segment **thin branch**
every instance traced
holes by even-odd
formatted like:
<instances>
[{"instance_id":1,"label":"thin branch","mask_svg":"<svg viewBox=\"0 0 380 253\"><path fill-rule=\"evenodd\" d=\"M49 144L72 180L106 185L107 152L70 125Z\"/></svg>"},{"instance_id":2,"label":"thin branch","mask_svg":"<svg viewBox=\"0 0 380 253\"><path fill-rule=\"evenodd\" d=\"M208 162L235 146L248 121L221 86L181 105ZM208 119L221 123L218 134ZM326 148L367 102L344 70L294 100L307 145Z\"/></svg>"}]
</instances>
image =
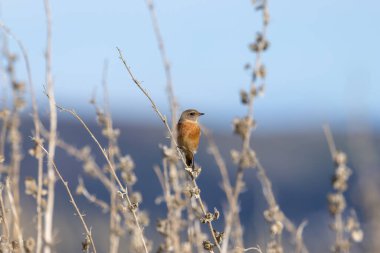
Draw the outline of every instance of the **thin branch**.
<instances>
[{"instance_id":1,"label":"thin branch","mask_svg":"<svg viewBox=\"0 0 380 253\"><path fill-rule=\"evenodd\" d=\"M323 128L326 139L328 143L328 148L329 146L330 153L333 159L337 151L333 136L332 135L330 127L326 124L322 126L324 127Z\"/></svg>"},{"instance_id":2,"label":"thin branch","mask_svg":"<svg viewBox=\"0 0 380 253\"><path fill-rule=\"evenodd\" d=\"M127 187L124 187L121 182L116 173L114 167L109 159L105 149L103 148L95 136L82 119L74 110L70 110L58 105L55 105L58 109L64 112L66 112L70 114L76 118L82 125L89 134L96 144L102 153L106 160L108 165L109 170L119 187L121 197L127 201L129 210L131 210L132 213L137 227L138 227L140 233L140 237L142 241L144 248L145 252L148 253L148 251L144 237L143 230L139 222L136 212L136 210L133 205L128 194L128 190Z\"/></svg>"},{"instance_id":3,"label":"thin branch","mask_svg":"<svg viewBox=\"0 0 380 253\"><path fill-rule=\"evenodd\" d=\"M148 7L154 31L158 45L162 62L163 67L164 67L167 86L166 87L168 93L168 97L170 105L171 115L171 128L174 132L176 127L177 121L177 111L178 105L175 98L174 94L172 78L170 62L167 56L165 47L163 39L161 33L158 21L156 12L154 6L153 0L145 0ZM175 148L174 143L172 142L172 148Z\"/></svg>"},{"instance_id":4,"label":"thin branch","mask_svg":"<svg viewBox=\"0 0 380 253\"><path fill-rule=\"evenodd\" d=\"M130 68L123 57L121 50L117 47L117 49L119 53L119 57L122 62L127 70L132 80L148 99L149 100L151 104L153 109L159 117L166 127L170 135L171 139L177 148L177 150L183 163L185 167L187 167L185 159L183 155L180 151L177 144L176 139L169 125L168 124L166 117L161 113L153 100L147 91L141 84L134 76ZM216 237L212 223L208 220L208 224L210 232L211 233L215 243L220 252L220 246ZM199 206L200 206L203 213L204 215L208 214L204 206L201 196L199 195L197 199ZM199 189L196 182L194 176L192 180L193 187Z\"/></svg>"},{"instance_id":5,"label":"thin branch","mask_svg":"<svg viewBox=\"0 0 380 253\"><path fill-rule=\"evenodd\" d=\"M101 208L102 212L105 213L109 211L109 205L105 202L99 199L93 194L90 193L87 189L84 183L84 181L82 177L79 177L78 180L79 186L78 184L77 189L76 191L78 195L82 195L91 203Z\"/></svg>"},{"instance_id":6,"label":"thin branch","mask_svg":"<svg viewBox=\"0 0 380 253\"><path fill-rule=\"evenodd\" d=\"M64 180L64 179L57 167L53 159L52 164L54 169L60 180L64 186L68 195L70 199L70 202L73 206L85 230L86 234L90 240L94 253L96 253L96 248L92 237L91 230L92 229L89 229L84 219L84 216L80 211L73 196L69 187L68 186L68 182ZM45 152L48 157L49 155L49 154L47 150L43 147L43 145L37 142L34 143L38 145L39 145L40 148Z\"/></svg>"}]
</instances>

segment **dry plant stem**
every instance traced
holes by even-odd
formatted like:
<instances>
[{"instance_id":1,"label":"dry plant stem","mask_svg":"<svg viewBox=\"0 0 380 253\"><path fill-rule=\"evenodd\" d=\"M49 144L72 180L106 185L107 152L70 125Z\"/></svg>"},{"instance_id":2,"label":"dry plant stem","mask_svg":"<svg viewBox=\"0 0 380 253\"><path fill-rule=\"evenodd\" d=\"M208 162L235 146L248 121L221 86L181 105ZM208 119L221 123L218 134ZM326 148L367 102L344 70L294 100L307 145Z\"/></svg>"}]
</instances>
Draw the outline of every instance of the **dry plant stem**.
<instances>
[{"instance_id":1,"label":"dry plant stem","mask_svg":"<svg viewBox=\"0 0 380 253\"><path fill-rule=\"evenodd\" d=\"M230 205L231 203L232 205L233 194L233 190L228 173L228 170L224 160L217 145L216 144L211 132L206 128L207 127L202 126L202 132L205 136L207 140L209 147L209 151L213 156L222 176L222 180L223 188L226 194L227 199Z\"/></svg>"},{"instance_id":2,"label":"dry plant stem","mask_svg":"<svg viewBox=\"0 0 380 253\"><path fill-rule=\"evenodd\" d=\"M62 111L65 112L69 113L76 118L90 135L102 153L106 160L111 174L119 187L122 199L126 199L129 208L133 206L128 194L128 190L127 187L124 187L121 182L117 175L113 166L106 152L106 151L101 145L92 132L81 118L75 111L64 108L60 106L56 105L57 108ZM145 252L148 253L148 251L144 237L143 230L140 225L136 212L135 208L130 208L130 209L132 213L137 227L140 232L140 237L142 241L144 248Z\"/></svg>"},{"instance_id":3,"label":"dry plant stem","mask_svg":"<svg viewBox=\"0 0 380 253\"><path fill-rule=\"evenodd\" d=\"M324 125L323 128L326 139L328 143L328 145L332 159L334 159L334 157L337 151L335 143L329 126L328 125Z\"/></svg>"},{"instance_id":4,"label":"dry plant stem","mask_svg":"<svg viewBox=\"0 0 380 253\"><path fill-rule=\"evenodd\" d=\"M10 166L7 173L8 173L10 181L13 191L13 196L16 210L19 217L21 213L20 202L19 182L20 174L21 162L23 158L22 149L22 136L20 130L20 126L21 120L20 113L23 106L19 103L23 103L23 95L23 91L16 87L17 81L15 75L15 57L8 50L7 45L5 45L4 49L8 64L7 72L11 86L13 107L9 119L9 137L11 145L10 160ZM16 226L21 226L19 224L13 226L13 236L17 236ZM10 223L13 224L14 222Z\"/></svg>"},{"instance_id":5,"label":"dry plant stem","mask_svg":"<svg viewBox=\"0 0 380 253\"><path fill-rule=\"evenodd\" d=\"M54 210L55 188L55 174L53 168L53 162L55 154L56 141L57 125L57 113L55 105L55 99L51 68L52 62L52 40L52 26L51 9L49 0L44 0L44 3L46 19L47 36L45 57L46 65L46 78L47 90L49 101L49 108L50 128L48 148L49 152L48 153L47 174L48 188L47 202L45 214L45 222L44 239L46 243L45 245L44 252L48 253L52 252L53 236L53 220Z\"/></svg>"},{"instance_id":6,"label":"dry plant stem","mask_svg":"<svg viewBox=\"0 0 380 253\"><path fill-rule=\"evenodd\" d=\"M117 197L116 190L111 186L110 192L111 206L109 227L110 231L109 238L109 253L117 253L120 241L120 237L116 231L118 225L117 216L117 203L116 199ZM113 131L113 124L111 115L110 111L110 107L108 91L107 84L107 76L108 64L106 60L104 63L103 69L102 82L104 98L104 110L106 117L106 127L109 131ZM116 138L108 136L108 150L115 150L117 145ZM109 157L113 167L116 168L114 158L114 153L110 151ZM113 187L115 183L112 175L110 175L110 181Z\"/></svg>"},{"instance_id":7,"label":"dry plant stem","mask_svg":"<svg viewBox=\"0 0 380 253\"><path fill-rule=\"evenodd\" d=\"M4 117L3 115L3 120L2 127L0 133L0 172L4 172L3 163L5 159L5 154L4 152L5 142L7 134L7 129L9 118L9 117L8 113L5 113ZM4 106L3 112L5 111L7 112L6 106L5 108Z\"/></svg>"},{"instance_id":8,"label":"dry plant stem","mask_svg":"<svg viewBox=\"0 0 380 253\"><path fill-rule=\"evenodd\" d=\"M299 226L297 229L296 236L295 241L296 239L296 248L295 252L297 253L308 252L306 251L305 250L305 246L303 244L303 231L308 222L307 221L303 221Z\"/></svg>"},{"instance_id":9,"label":"dry plant stem","mask_svg":"<svg viewBox=\"0 0 380 253\"><path fill-rule=\"evenodd\" d=\"M238 198L241 191L242 190L244 169L242 168L238 168L236 176L235 185L232 196L231 202L229 203L231 209L227 216L226 220L225 233L225 239L223 245L222 244L223 253L227 253L229 241L231 231L233 224L236 219L236 215L238 215ZM250 142L251 136L252 126L250 126L246 133L245 137L243 140L242 149L242 153L250 152ZM247 117L249 121L253 120L253 112L254 96L251 94L247 108ZM255 69L259 69L261 62L261 49L256 54ZM267 24L263 20L262 35L265 38ZM255 89L256 83L254 78L252 78L250 89L251 90ZM264 11L267 11L267 4L266 0L263 3L264 7ZM237 245L238 247L242 247L244 245Z\"/></svg>"},{"instance_id":10,"label":"dry plant stem","mask_svg":"<svg viewBox=\"0 0 380 253\"><path fill-rule=\"evenodd\" d=\"M345 249L341 249L340 246L344 244L344 239L345 241L344 234L344 223L342 215L344 208L342 211L338 211L333 215L335 220L335 226L336 226L334 230L336 232L335 241L335 245L337 248L338 252L342 252L347 253L349 252L349 248ZM335 158L337 154L337 151L333 136L330 129L328 125L324 125L323 128L328 144L332 159L335 163L336 159ZM337 190L337 192L343 196L344 190Z\"/></svg>"},{"instance_id":11,"label":"dry plant stem","mask_svg":"<svg viewBox=\"0 0 380 253\"><path fill-rule=\"evenodd\" d=\"M0 26L3 30L8 35L15 40L22 53L24 60L28 79L29 87L29 91L31 96L33 116L33 120L35 132L35 137L37 140L41 140L40 127L40 121L38 113L38 107L35 94L32 80L31 69L28 55L26 50L22 42L4 25L0 21ZM42 197L43 169L43 158L41 154L36 149L36 158L38 162L38 180L37 185L38 183L37 198L37 230L36 249L36 253L40 253L42 248L42 233L43 235L42 226L42 209L41 205Z\"/></svg>"},{"instance_id":12,"label":"dry plant stem","mask_svg":"<svg viewBox=\"0 0 380 253\"><path fill-rule=\"evenodd\" d=\"M169 103L170 103L171 115L172 116L171 121L171 128L174 132L176 128L177 118L176 119L177 111L177 102L176 102L173 89L171 69L169 61L166 52L165 47L159 26L156 12L154 6L153 0L145 0L148 7L151 18L152 24L155 34L159 49L162 61L163 66L165 71L165 75L167 84L166 88L167 88ZM176 148L173 142L171 142L172 148Z\"/></svg>"},{"instance_id":13,"label":"dry plant stem","mask_svg":"<svg viewBox=\"0 0 380 253\"><path fill-rule=\"evenodd\" d=\"M171 117L171 129L175 136L176 129L177 119L177 113L178 105L175 98L174 94L171 70L170 62L167 56L165 47L163 39L161 33L156 12L154 6L153 0L145 0L147 5L151 19L152 25L156 38L161 58L163 68L165 73L166 83L166 88L170 107ZM170 230L173 232L170 235L175 252L179 252L181 250L180 247L179 223L176 221L182 218L181 217L182 210L179 208L172 210L174 205L168 205L168 215ZM168 167L171 172L172 177L168 183L168 187L169 187L167 191L171 194L170 185L171 183L177 199L181 194L181 190L179 186L179 179L176 162L170 159ZM170 146L172 150L175 150L176 148L175 142L171 139Z\"/></svg>"},{"instance_id":14,"label":"dry plant stem","mask_svg":"<svg viewBox=\"0 0 380 253\"><path fill-rule=\"evenodd\" d=\"M62 149L66 151L68 154L85 163L88 158L88 156L83 156L81 150L72 145L69 144L59 138L57 138L57 146ZM105 186L107 190L111 191L112 187L113 188L117 189L105 175L100 167L94 162L93 164L93 168L94 176ZM42 131L41 132L43 136L48 136L48 132L43 128L41 129Z\"/></svg>"},{"instance_id":15,"label":"dry plant stem","mask_svg":"<svg viewBox=\"0 0 380 253\"><path fill-rule=\"evenodd\" d=\"M7 134L7 129L9 116L9 112L7 106L7 90L5 70L5 66L4 66L2 61L1 60L0 67L0 74L2 78L1 83L3 95L1 99L2 105L1 111L0 113L3 113L2 118L2 126L0 132L0 173L4 171L3 163L5 159L5 152L4 154L5 147L5 142ZM5 35L4 37L4 42L5 40ZM4 44L6 43L5 41Z\"/></svg>"},{"instance_id":16,"label":"dry plant stem","mask_svg":"<svg viewBox=\"0 0 380 253\"><path fill-rule=\"evenodd\" d=\"M234 222L236 227L235 231L242 233L242 228L239 217L232 215L238 212L237 206L237 202L238 196L237 198L238 191L235 190L241 188L240 184L242 183L243 172L237 174L236 184L235 182L236 187L233 190L230 180L227 167L217 145L216 144L209 130L202 126L202 131L206 137L208 142L209 147L209 151L213 156L222 176L222 180L223 188L226 194L228 204L233 211L228 214L226 218L226 224L229 224L225 228L224 232L228 235L228 239L232 229L232 225ZM228 243L225 241L222 245L222 252L226 252L228 248ZM238 245L242 245L242 239L234 241Z\"/></svg>"},{"instance_id":17,"label":"dry plant stem","mask_svg":"<svg viewBox=\"0 0 380 253\"><path fill-rule=\"evenodd\" d=\"M86 234L90 240L92 248L93 248L93 252L96 253L96 248L93 240L91 231L88 227L84 219L84 216L80 211L77 205L69 187L68 186L68 182L64 180L54 161L54 159L52 163L52 164L56 174L58 175L58 177L64 186L67 193L70 199L70 202L73 206L85 230ZM43 152L45 152L47 156L49 156L48 152L40 143L36 142L37 145L41 148Z\"/></svg>"},{"instance_id":18,"label":"dry plant stem","mask_svg":"<svg viewBox=\"0 0 380 253\"><path fill-rule=\"evenodd\" d=\"M19 215L17 211L15 201L13 196L11 192L10 180L8 177L6 180L6 190L8 197L11 210L13 216L16 233L19 243L20 252L22 253L26 252L24 250L24 243L21 229L19 225L20 224Z\"/></svg>"},{"instance_id":19,"label":"dry plant stem","mask_svg":"<svg viewBox=\"0 0 380 253\"><path fill-rule=\"evenodd\" d=\"M6 242L9 243L9 230L8 221L6 217L6 213L4 205L3 194L4 185L0 185L0 206L2 222L1 221L3 229L2 231L4 234Z\"/></svg>"},{"instance_id":20,"label":"dry plant stem","mask_svg":"<svg viewBox=\"0 0 380 253\"><path fill-rule=\"evenodd\" d=\"M119 53L119 57L122 62L127 70L131 78L136 85L141 90L151 103L152 107L162 121L166 127L170 135L171 139L174 143L180 156L183 163L186 167L186 162L181 152L178 147L175 137L169 126L166 118L158 109L158 108L146 90L142 86L141 84L134 76L126 62L119 48L117 48L117 49ZM215 236L213 226L211 222L207 222L215 244L219 250L220 251L221 249L219 244ZM208 214L204 206L201 196L199 195L197 199L199 206L200 206L203 213L204 215ZM193 186L199 189L199 188L194 178L192 181Z\"/></svg>"},{"instance_id":21,"label":"dry plant stem","mask_svg":"<svg viewBox=\"0 0 380 253\"><path fill-rule=\"evenodd\" d=\"M87 189L84 183L84 181L82 177L79 177L78 179L79 185L81 188L81 190L79 194L83 195L89 202L101 208L103 212L108 212L110 208L109 209L109 205L105 202L97 198L96 195L90 193Z\"/></svg>"}]
</instances>

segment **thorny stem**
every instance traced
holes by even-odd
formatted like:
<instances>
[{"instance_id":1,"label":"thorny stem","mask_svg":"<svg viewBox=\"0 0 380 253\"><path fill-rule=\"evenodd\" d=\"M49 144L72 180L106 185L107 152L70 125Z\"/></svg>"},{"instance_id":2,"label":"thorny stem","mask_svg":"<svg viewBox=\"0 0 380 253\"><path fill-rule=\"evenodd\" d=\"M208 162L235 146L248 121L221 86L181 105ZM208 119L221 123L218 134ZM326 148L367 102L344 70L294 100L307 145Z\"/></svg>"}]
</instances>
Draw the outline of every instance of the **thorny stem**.
<instances>
[{"instance_id":1,"label":"thorny stem","mask_svg":"<svg viewBox=\"0 0 380 253\"><path fill-rule=\"evenodd\" d=\"M60 180L64 186L68 195L70 199L70 202L73 206L78 216L79 217L84 228L87 236L89 237L94 253L96 253L96 249L92 236L91 229L89 229L84 219L84 216L80 211L77 205L69 187L68 186L68 182L64 180L53 159L52 164L54 169ZM47 150L45 149L41 143L35 141L35 144L40 146L39 147L47 154L47 157L49 154Z\"/></svg>"},{"instance_id":2,"label":"thorny stem","mask_svg":"<svg viewBox=\"0 0 380 253\"><path fill-rule=\"evenodd\" d=\"M130 67L127 64L124 58L123 57L121 50L117 47L117 49L119 53L119 57L129 74L132 80L148 99L150 102L153 109L159 117L166 127L170 135L171 139L175 145L177 149L179 155L184 165L185 165L187 168L185 159L183 155L179 149L176 139L173 133L168 124L166 117L161 113L151 97L147 91L135 77L131 71ZM220 252L221 250L220 246L215 236L214 229L212 223L208 220L208 225L216 246L217 246ZM200 195L199 195L197 199L198 203L200 206L204 215L208 214L207 213ZM193 187L199 189L196 183L195 179L192 180Z\"/></svg>"}]
</instances>

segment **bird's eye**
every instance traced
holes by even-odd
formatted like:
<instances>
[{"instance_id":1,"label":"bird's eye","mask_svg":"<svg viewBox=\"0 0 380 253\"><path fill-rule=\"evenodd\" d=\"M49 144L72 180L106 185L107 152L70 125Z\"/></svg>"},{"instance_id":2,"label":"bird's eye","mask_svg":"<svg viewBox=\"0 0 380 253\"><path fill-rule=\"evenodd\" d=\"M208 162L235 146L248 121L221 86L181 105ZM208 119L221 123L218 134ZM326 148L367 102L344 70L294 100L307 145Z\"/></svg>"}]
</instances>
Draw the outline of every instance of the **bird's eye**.
<instances>
[{"instance_id":1,"label":"bird's eye","mask_svg":"<svg viewBox=\"0 0 380 253\"><path fill-rule=\"evenodd\" d=\"M193 116L196 114L193 112L191 112L190 115Z\"/></svg>"}]
</instances>

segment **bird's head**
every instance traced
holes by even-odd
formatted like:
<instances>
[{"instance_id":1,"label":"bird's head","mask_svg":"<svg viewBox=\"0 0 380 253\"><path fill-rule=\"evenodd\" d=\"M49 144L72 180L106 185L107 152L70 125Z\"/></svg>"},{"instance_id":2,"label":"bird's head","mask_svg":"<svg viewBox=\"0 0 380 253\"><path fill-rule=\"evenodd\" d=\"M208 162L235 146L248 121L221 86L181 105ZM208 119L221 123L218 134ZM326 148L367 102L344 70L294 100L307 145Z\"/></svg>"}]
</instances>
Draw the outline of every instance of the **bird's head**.
<instances>
[{"instance_id":1,"label":"bird's head","mask_svg":"<svg viewBox=\"0 0 380 253\"><path fill-rule=\"evenodd\" d=\"M187 120L197 122L197 121L200 115L201 116L205 114L193 109L189 109L182 112L180 119L180 121L184 121Z\"/></svg>"}]
</instances>

